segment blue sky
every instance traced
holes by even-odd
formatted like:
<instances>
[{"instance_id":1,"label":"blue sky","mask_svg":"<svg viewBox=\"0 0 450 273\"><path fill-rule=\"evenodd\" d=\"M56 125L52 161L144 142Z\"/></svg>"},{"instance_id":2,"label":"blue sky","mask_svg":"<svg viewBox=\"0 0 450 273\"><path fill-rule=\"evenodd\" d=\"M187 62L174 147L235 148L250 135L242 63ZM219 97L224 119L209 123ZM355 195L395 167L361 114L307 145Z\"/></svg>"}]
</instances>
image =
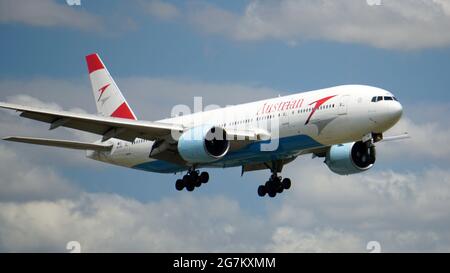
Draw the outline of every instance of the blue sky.
<instances>
[{"instance_id":1,"label":"blue sky","mask_svg":"<svg viewBox=\"0 0 450 273\"><path fill-rule=\"evenodd\" d=\"M310 40L300 41L298 45L292 46L281 40L235 42L218 35L206 35L188 24L178 21L160 21L139 10L134 2L127 4L119 2L87 1L81 6L72 8L91 12L104 18L104 32L79 31L65 27L42 28L13 23L0 25L4 39L0 46L3 53L1 71L1 77L25 78L43 76L63 78L80 78L85 75L84 58L87 52L100 52L114 74L122 77L131 76L184 77L206 81L223 82L239 82L263 85L288 92L293 92L346 83L363 83L377 85L392 90L403 100L410 102L417 100L448 99L446 90L450 80L446 75L450 65L450 56L448 48L436 48L406 51L398 49L390 50L375 48L362 45ZM246 1L218 1L218 5L227 10L236 10L245 8ZM133 20L133 27L129 30L115 30L120 20ZM433 98L421 90L426 88L432 90ZM183 8L187 4L179 4Z\"/></svg>"},{"instance_id":2,"label":"blue sky","mask_svg":"<svg viewBox=\"0 0 450 273\"><path fill-rule=\"evenodd\" d=\"M48 103L68 109L75 107L91 112L95 110L83 56L97 51L140 118L150 120L170 115L171 107L179 103L193 104L193 96L204 95L206 102L223 105L344 84L368 84L391 90L404 104L405 118L393 132L409 131L415 140L400 144L387 144L379 149L377 165L370 172L352 177L336 177L317 159L311 161L308 155L286 167L287 175L296 179L295 190L273 200L257 198L256 189L270 174L264 171L246 174L240 179L240 169L211 170L211 182L193 193L176 192L173 185L178 176L146 173L89 161L78 152L2 143L0 147L12 160L5 156L1 158L5 166L23 164L47 182L28 181L33 174L11 177L0 190L0 204L12 210L29 209L29 216L39 216L31 207L37 201L43 206L63 206L65 198L77 208L87 200L86 210L110 212L109 208L117 203L166 210L208 204L219 211L228 205L234 209L222 218L209 211L197 211L206 215L193 229L202 231L205 226L226 227L227 240L219 242L223 248L208 244L194 234L190 246L181 238L177 243L162 240L156 248L153 229L144 234L147 241L134 248L122 243L126 231L139 229L138 225L131 228L114 230L113 244L103 243L104 237L91 235L101 243L95 245L81 234L91 232L85 225L49 240L42 231L31 230L37 239L20 242L0 240L0 249L4 251L64 250L64 238L79 235L91 251L209 251L234 250L253 251L365 251L365 242L373 239L384 240L391 251L421 250L430 251L450 249L450 235L440 229L449 219L417 219L410 230L403 232L410 219L399 219L395 224L389 225L392 215L372 212L382 203L398 209L399 216L405 207L412 207L412 213L423 213L420 201L436 199L436 189L443 189L442 203L436 205L440 212L447 215L450 192L450 174L446 172L450 157L448 134L450 125L446 118L449 112L450 36L441 30L450 25L450 6L444 1L436 1L430 9L424 1L383 1L381 6L370 7L364 1L346 0L338 4L330 0L328 6L309 0L272 2L268 1L83 1L81 6L67 6L64 0L18 1L0 0L0 31L2 35L0 71L0 101ZM73 139L90 137L63 129L57 132L48 132L45 125L23 120L2 110L0 135L22 134ZM268 227L262 234L268 239L265 245L248 239L245 244L237 243L249 235L251 228L262 223ZM184 224L191 211L185 211L187 215L176 217L164 223L170 232L178 232L173 226ZM74 215L62 216L50 209L47 216L59 223L74 221ZM430 184L429 189L421 189L431 170L436 174L439 185ZM348 216L368 197L367 214ZM21 188L18 183L42 189L53 188L47 194ZM306 202L308 196L316 196L323 202L314 207ZM12 226L22 224L0 214L0 218ZM373 219L379 228L362 228ZM139 208L129 215L145 218ZM287 242L276 239L278 232L287 238ZM161 216L157 211L146 223L152 225L152 217ZM342 209L334 216L331 212L333 207ZM125 220L117 215L117 227ZM0 237L10 236L13 231L7 230ZM338 197L327 196L331 188ZM381 195L375 200L369 199L372 194ZM100 228L109 223L99 221ZM299 223L297 219L303 217L307 220ZM326 243L336 238L336 244ZM241 224L247 218L250 224Z\"/></svg>"}]
</instances>

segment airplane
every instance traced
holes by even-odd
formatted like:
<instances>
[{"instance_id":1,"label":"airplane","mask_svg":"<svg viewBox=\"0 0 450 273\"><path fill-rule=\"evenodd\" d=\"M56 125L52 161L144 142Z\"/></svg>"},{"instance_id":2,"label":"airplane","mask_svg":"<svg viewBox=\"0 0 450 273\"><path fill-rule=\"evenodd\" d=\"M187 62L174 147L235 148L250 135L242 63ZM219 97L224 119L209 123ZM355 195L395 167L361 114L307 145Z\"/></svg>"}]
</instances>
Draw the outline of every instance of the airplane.
<instances>
[{"instance_id":1,"label":"airplane","mask_svg":"<svg viewBox=\"0 0 450 273\"><path fill-rule=\"evenodd\" d=\"M283 166L303 155L310 154L314 157L320 157L332 172L341 175L348 175L367 171L374 165L376 158L375 142L408 138L408 134L386 137L382 135L400 120L403 110L402 105L392 93L380 88L364 85L344 85L253 102L173 117L156 121L139 121L97 53L85 56L98 114L83 114L0 102L0 107L18 111L22 117L51 124L49 130L64 127L80 130L102 136L99 140L93 143L41 138L12 136L3 139L9 141L81 150L85 150L87 158L107 163L145 171L161 173L186 173L175 181L175 189L192 191L209 181L209 173L199 169L241 167L241 177L246 171L269 170L271 174L268 180L257 188L258 195L273 197L291 188L291 180L280 176Z\"/></svg>"}]
</instances>

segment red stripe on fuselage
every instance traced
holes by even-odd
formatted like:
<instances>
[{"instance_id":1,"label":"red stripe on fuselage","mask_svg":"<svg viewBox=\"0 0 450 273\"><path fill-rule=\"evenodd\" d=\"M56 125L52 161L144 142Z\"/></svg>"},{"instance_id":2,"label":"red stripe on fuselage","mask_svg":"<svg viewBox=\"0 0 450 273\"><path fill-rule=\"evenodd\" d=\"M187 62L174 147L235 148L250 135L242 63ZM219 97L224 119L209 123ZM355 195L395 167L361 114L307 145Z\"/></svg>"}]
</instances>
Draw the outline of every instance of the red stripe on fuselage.
<instances>
[{"instance_id":1,"label":"red stripe on fuselage","mask_svg":"<svg viewBox=\"0 0 450 273\"><path fill-rule=\"evenodd\" d=\"M305 125L308 124L311 118L317 109L323 104L330 99L336 96L337 95L332 95L334 96L329 96L313 102L308 105L311 105L315 103L316 103L310 114L305 123Z\"/></svg>"},{"instance_id":2,"label":"red stripe on fuselage","mask_svg":"<svg viewBox=\"0 0 450 273\"><path fill-rule=\"evenodd\" d=\"M88 68L89 74L90 74L95 71L102 69L104 69L104 67L102 63L97 54L91 54L86 56L86 60Z\"/></svg>"},{"instance_id":3,"label":"red stripe on fuselage","mask_svg":"<svg viewBox=\"0 0 450 273\"><path fill-rule=\"evenodd\" d=\"M111 115L111 117L122 118L136 120L135 116L134 116L126 102L123 102Z\"/></svg>"}]
</instances>

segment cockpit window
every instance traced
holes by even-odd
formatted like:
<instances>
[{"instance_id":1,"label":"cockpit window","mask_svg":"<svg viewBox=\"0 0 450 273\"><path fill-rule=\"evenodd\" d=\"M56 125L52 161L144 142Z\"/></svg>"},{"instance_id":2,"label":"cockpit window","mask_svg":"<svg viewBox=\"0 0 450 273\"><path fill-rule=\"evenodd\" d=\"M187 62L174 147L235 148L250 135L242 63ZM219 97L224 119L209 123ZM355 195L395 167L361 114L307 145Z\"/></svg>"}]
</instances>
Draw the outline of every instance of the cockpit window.
<instances>
[{"instance_id":1,"label":"cockpit window","mask_svg":"<svg viewBox=\"0 0 450 273\"><path fill-rule=\"evenodd\" d=\"M399 100L395 97L387 96L382 97L384 96L374 96L376 97L372 97L371 102L376 102L385 100L386 101L397 101Z\"/></svg>"}]
</instances>

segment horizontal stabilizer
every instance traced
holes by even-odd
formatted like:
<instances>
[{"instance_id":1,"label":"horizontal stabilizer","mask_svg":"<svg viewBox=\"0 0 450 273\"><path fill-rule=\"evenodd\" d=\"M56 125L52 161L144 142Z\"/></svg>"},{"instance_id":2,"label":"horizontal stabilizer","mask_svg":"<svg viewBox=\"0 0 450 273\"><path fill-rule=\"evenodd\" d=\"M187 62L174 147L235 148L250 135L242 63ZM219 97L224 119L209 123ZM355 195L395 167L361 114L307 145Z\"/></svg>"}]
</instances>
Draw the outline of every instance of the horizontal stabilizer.
<instances>
[{"instance_id":1,"label":"horizontal stabilizer","mask_svg":"<svg viewBox=\"0 0 450 273\"><path fill-rule=\"evenodd\" d=\"M83 150L107 151L109 151L112 149L112 145L101 144L97 144L82 142L71 141L61 140L48 139L38 138L23 137L19 137L13 136L15 137L9 137L3 138L3 140L15 142L25 143L39 145L58 147L63 148Z\"/></svg>"}]
</instances>

